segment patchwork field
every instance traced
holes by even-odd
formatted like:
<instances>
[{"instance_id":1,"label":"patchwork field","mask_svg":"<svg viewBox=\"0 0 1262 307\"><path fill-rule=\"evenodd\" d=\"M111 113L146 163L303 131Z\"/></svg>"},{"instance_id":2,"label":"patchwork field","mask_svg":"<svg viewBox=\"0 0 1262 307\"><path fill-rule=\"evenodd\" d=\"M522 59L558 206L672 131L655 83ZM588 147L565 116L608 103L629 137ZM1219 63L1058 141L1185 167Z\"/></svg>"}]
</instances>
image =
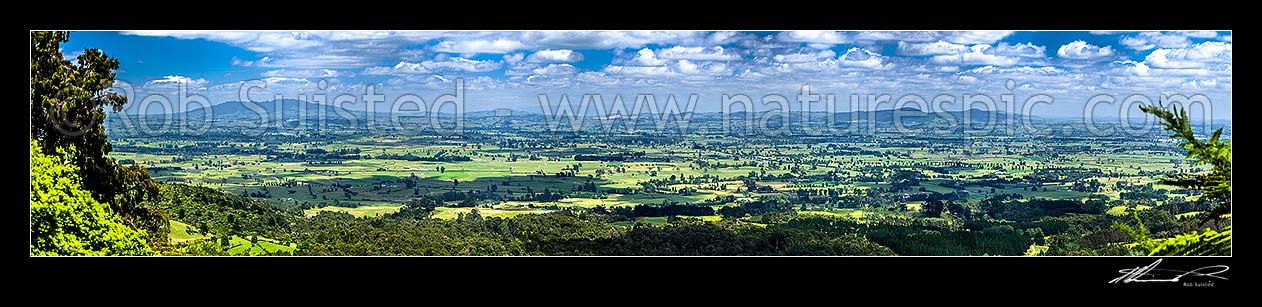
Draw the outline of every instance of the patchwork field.
<instances>
[{"instance_id":1,"label":"patchwork field","mask_svg":"<svg viewBox=\"0 0 1262 307\"><path fill-rule=\"evenodd\" d=\"M628 136L604 137L585 136L562 138L530 129L477 131L466 138L415 136L344 136L337 141L315 138L263 138L244 143L197 139L119 139L111 156L126 162L145 165L156 180L204 186L300 210L308 217L322 211L345 212L357 217L378 217L398 211L416 198L429 197L444 203L433 211L434 218L453 219L477 209L481 216L507 217L564 210L634 210L640 206L686 205L712 207L711 213L699 212L698 218L716 221L718 208L781 199L800 213L861 219L871 214L919 216L927 199L975 204L997 197L1082 201L1095 196L1111 200L1104 213L1120 216L1140 208L1189 198L1158 182L1166 173L1190 171L1176 150L1154 150L1157 143L1106 137L1047 140L1004 136L987 138L898 136L853 137L822 141L803 137L743 141L731 136L699 134L645 142ZM638 217L636 222L662 224L670 214ZM195 233L172 234L172 240L186 241L198 238ZM1131 203L1140 198L1150 203Z\"/></svg>"}]
</instances>

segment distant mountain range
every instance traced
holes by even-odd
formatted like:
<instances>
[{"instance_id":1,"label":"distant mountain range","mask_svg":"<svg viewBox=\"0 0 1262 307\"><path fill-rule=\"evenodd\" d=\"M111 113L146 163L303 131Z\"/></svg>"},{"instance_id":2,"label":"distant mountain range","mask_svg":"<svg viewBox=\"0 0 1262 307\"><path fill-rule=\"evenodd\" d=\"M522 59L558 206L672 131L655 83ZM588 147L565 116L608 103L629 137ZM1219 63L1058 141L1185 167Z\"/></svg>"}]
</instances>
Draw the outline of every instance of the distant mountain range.
<instances>
[{"instance_id":1,"label":"distant mountain range","mask_svg":"<svg viewBox=\"0 0 1262 307\"><path fill-rule=\"evenodd\" d=\"M336 119L349 114L355 118L362 119L368 114L363 105L347 108L331 105L291 99L284 99L261 102L249 102L233 101L217 104L210 107L211 115L217 119L258 119L260 112L273 116L279 113L286 119L295 119L299 117L312 118L317 117L323 114L329 118ZM466 112L464 116L474 118L500 116L504 111L485 110ZM187 115L191 118L201 118L205 112L205 108L195 108L178 115ZM383 118L391 116L389 110L373 110L375 118ZM533 114L526 111L514 110L509 115L516 116ZM451 113L443 112L439 115L444 117L454 115ZM450 110L449 106L446 110Z\"/></svg>"},{"instance_id":2,"label":"distant mountain range","mask_svg":"<svg viewBox=\"0 0 1262 307\"><path fill-rule=\"evenodd\" d=\"M210 107L211 116L215 119L224 120L258 120L261 112L273 117L279 115L286 120L301 118L314 119L323 114L330 120L340 120L348 114L357 119L365 119L369 113L362 109L362 104L356 108L347 108L292 99L284 99L264 102L249 102L233 101L216 104ZM871 111L839 112L832 115L833 120L848 121L852 119L860 121L892 122L897 117L902 121L910 123L946 119L961 121L967 116L974 121L986 121L990 119L1007 122L1022 120L1003 111L990 111L979 109L964 111L925 112L916 108L906 108ZM518 119L530 120L548 118L542 113L526 110L482 110L466 112L463 116L467 119L508 116ZM777 114L781 111L744 112L740 111L727 115L729 119L736 120L748 117L756 120ZM176 118L184 118L197 119L204 118L206 108L195 108L188 111L176 114ZM694 112L693 120L722 119L723 115L718 112ZM814 121L828 118L828 113L819 111L805 113ZM388 110L375 110L374 118L386 118L390 116ZM792 112L788 115L791 121L798 121L804 113ZM1031 116L1028 120L1043 121L1041 117ZM657 114L645 114L641 117L657 118ZM444 112L439 115L445 118L454 114ZM589 114L586 118L593 119L601 117ZM686 112L675 116L681 116L690 114ZM117 113L110 116L117 116L122 113ZM164 116L152 114L147 116ZM126 114L131 117L136 114Z\"/></svg>"},{"instance_id":3,"label":"distant mountain range","mask_svg":"<svg viewBox=\"0 0 1262 307\"><path fill-rule=\"evenodd\" d=\"M334 118L339 118L344 114L350 114L361 119L366 111L348 109L335 106L291 99L285 99L262 102L249 102L233 101L217 104L210 107L211 117L219 119L238 119L242 118L257 119L260 112L273 116L279 113L284 118L315 117L325 114ZM206 111L205 108L196 108L182 113L192 118L201 118Z\"/></svg>"},{"instance_id":4,"label":"distant mountain range","mask_svg":"<svg viewBox=\"0 0 1262 307\"><path fill-rule=\"evenodd\" d=\"M279 113L284 120L296 119L300 116L307 118L315 118L324 113L329 120L341 120L347 113L357 119L365 119L368 114L362 105L349 108L292 99L283 99L263 102L250 102L232 101L211 105L210 110L213 118L223 120L241 119L246 120L259 120L259 111L274 117ZM1026 120L1033 122L1077 121L1081 118L1071 117L1014 116L1004 111L990 111L979 109L960 111L925 112L913 107L872 111L837 112L832 115L833 120L846 121L853 119L860 121L892 122L896 116L902 121L911 123L944 119L962 121L966 115L974 121L986 121L993 117L996 120L1006 122ZM509 116L515 119L530 120L539 120L549 117L536 110L485 110L464 112L464 118L469 119ZM740 119L748 116L756 120L779 113L781 111L760 111L752 112L738 111L727 115L731 119ZM195 119L204 118L205 108L198 107L191 110L174 114L176 119L186 118ZM692 112L694 119L722 119L721 112ZM828 112L812 111L807 113L812 120L828 118ZM390 118L388 110L377 109L373 114L375 118ZM454 115L447 106L439 116L446 119ZM137 113L112 113L109 117L127 116L135 118ZM800 120L803 113L791 112L789 116L792 121ZM1118 118L1096 118L1101 123L1117 122ZM584 116L589 119L595 119L603 117L595 114ZM169 114L146 114L142 116L169 116ZM1214 122L1230 122L1230 119L1215 119ZM640 117L654 118L658 115L644 114ZM1142 121L1144 118L1131 118L1130 121ZM688 111L674 116L688 115ZM630 115L616 116L624 119Z\"/></svg>"},{"instance_id":5,"label":"distant mountain range","mask_svg":"<svg viewBox=\"0 0 1262 307\"><path fill-rule=\"evenodd\" d=\"M890 109L871 111L838 112L833 114L832 119L840 121L847 121L851 120L862 121L891 122L897 117L901 121L912 122L929 121L941 119L950 119L958 121L968 118L975 122L980 121L984 122L993 118L998 121L1014 121L1021 120L1020 116L1015 116L1003 111L990 111L979 109L972 109L965 111L924 112L916 108L905 107L898 109ZM756 119L765 116L769 116L779 111L771 111L747 113L742 111L732 113L728 118L737 119L751 115ZM826 112L808 112L809 116L813 119L825 119L830 115ZM801 113L790 113L790 117L794 120L800 119ZM1028 120L1041 121L1042 117L1028 116ZM715 113L716 116L722 116Z\"/></svg>"}]
</instances>

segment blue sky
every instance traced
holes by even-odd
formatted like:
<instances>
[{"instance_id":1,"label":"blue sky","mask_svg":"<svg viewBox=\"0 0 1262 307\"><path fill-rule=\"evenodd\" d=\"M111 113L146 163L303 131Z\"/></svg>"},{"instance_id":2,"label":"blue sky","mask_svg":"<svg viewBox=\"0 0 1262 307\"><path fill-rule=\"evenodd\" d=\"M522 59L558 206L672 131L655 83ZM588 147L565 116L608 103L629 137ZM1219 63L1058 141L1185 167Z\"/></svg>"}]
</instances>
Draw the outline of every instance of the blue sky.
<instances>
[{"instance_id":1,"label":"blue sky","mask_svg":"<svg viewBox=\"0 0 1262 307\"><path fill-rule=\"evenodd\" d=\"M86 47L99 48L122 62L117 76L141 96L153 94L176 96L180 84L216 103L237 100L242 80L264 80L269 88L251 94L251 100L270 100L273 93L296 99L296 94L361 95L369 85L389 99L411 93L428 100L453 91L455 78L465 80L466 110L539 109L538 94L579 96L583 94L620 95L701 95L697 111L717 111L723 94L783 95L792 99L805 83L817 94L835 94L841 103L851 94L923 95L927 99L936 95L1014 94L1019 101L1033 94L1047 94L1057 99L1053 104L1036 108L1039 115L1072 116L1081 114L1089 97L1098 94L1126 95L1141 94L1156 99L1160 94L1205 95L1211 98L1214 118L1229 118L1231 102L1231 33L1223 31L1130 32L894 31L795 31L773 32L688 31L452 31L155 31L113 32L75 31L62 51L73 58ZM1016 82L1013 90L1004 88L1008 79Z\"/></svg>"}]
</instances>

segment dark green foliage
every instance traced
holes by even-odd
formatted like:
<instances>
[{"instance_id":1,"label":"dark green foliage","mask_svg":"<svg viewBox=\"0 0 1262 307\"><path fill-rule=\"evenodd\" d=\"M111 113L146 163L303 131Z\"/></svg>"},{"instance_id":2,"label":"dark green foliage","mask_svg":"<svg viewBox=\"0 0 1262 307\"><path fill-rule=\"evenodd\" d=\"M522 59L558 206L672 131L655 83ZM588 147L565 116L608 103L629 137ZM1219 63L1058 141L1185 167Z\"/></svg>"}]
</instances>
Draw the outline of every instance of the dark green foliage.
<instances>
[{"instance_id":1,"label":"dark green foliage","mask_svg":"<svg viewBox=\"0 0 1262 307\"><path fill-rule=\"evenodd\" d=\"M158 207L169 214L172 219L187 223L199 229L221 236L239 235L243 237L258 234L274 238L280 238L298 218L300 212L292 209L286 210L259 200L251 199L217 191L209 188L192 186L181 184L162 184Z\"/></svg>"},{"instance_id":2,"label":"dark green foliage","mask_svg":"<svg viewBox=\"0 0 1262 307\"><path fill-rule=\"evenodd\" d=\"M715 210L707 206L697 206L689 205L671 204L662 206L648 205L636 205L627 216L628 218L643 217L683 216L706 216L715 215Z\"/></svg>"},{"instance_id":3,"label":"dark green foliage","mask_svg":"<svg viewBox=\"0 0 1262 307\"><path fill-rule=\"evenodd\" d=\"M747 212L741 207L737 206L725 206L715 211L716 213L724 218L742 218L747 216Z\"/></svg>"},{"instance_id":4,"label":"dark green foliage","mask_svg":"<svg viewBox=\"0 0 1262 307\"><path fill-rule=\"evenodd\" d=\"M1062 216L1068 214L1098 214L1107 209L1102 206L1106 203L1094 202L1089 203L1083 200L1059 199L1044 199L1040 198L1026 199L1003 197L998 197L981 201L980 206L984 212L993 218L1023 222L1033 221L1043 217L1049 217Z\"/></svg>"},{"instance_id":5,"label":"dark green foliage","mask_svg":"<svg viewBox=\"0 0 1262 307\"><path fill-rule=\"evenodd\" d=\"M1162 239L1153 239L1153 229L1146 225L1145 219L1141 219L1139 214L1132 215L1136 223L1135 227L1121 223L1113 223L1112 228L1128 236L1132 241L1131 250L1140 255L1159 256L1222 256L1231 255L1231 226L1225 226L1221 232L1207 229L1202 233L1195 232L1180 234L1173 237Z\"/></svg>"},{"instance_id":6,"label":"dark green foliage","mask_svg":"<svg viewBox=\"0 0 1262 307\"><path fill-rule=\"evenodd\" d=\"M868 228L866 232L872 241L887 246L900 255L1021 255L1033 242L1030 237L1011 228L992 228L982 232L968 231L953 231L937 229L910 228L885 225Z\"/></svg>"},{"instance_id":7,"label":"dark green foliage","mask_svg":"<svg viewBox=\"0 0 1262 307\"><path fill-rule=\"evenodd\" d=\"M200 239L190 243L185 247L169 255L200 256L229 256L227 250L216 241L218 240L210 239Z\"/></svg>"},{"instance_id":8,"label":"dark green foliage","mask_svg":"<svg viewBox=\"0 0 1262 307\"><path fill-rule=\"evenodd\" d=\"M1151 250L1149 256L1214 256L1231 255L1231 226L1227 226L1220 233L1211 229L1207 229L1202 233L1193 232L1188 234L1183 234L1172 238L1164 239Z\"/></svg>"},{"instance_id":9,"label":"dark green foliage","mask_svg":"<svg viewBox=\"0 0 1262 307\"><path fill-rule=\"evenodd\" d=\"M519 239L531 254L544 255L593 255L608 254L602 251L607 248L606 244L624 235L626 231L623 227L612 226L596 221L592 221L567 214L531 214L518 216L497 224L496 231L502 235Z\"/></svg>"},{"instance_id":10,"label":"dark green foliage","mask_svg":"<svg viewBox=\"0 0 1262 307\"><path fill-rule=\"evenodd\" d=\"M870 221L862 224L844 218L811 216L792 220L782 225L774 225L769 227L783 227L795 229L817 231L831 235L862 235L872 242L887 247L898 255L1022 255L1032 243L1033 235L1006 225L989 226L981 231L973 231L965 229L952 229L924 223L923 220L907 221Z\"/></svg>"},{"instance_id":11,"label":"dark green foliage","mask_svg":"<svg viewBox=\"0 0 1262 307\"><path fill-rule=\"evenodd\" d=\"M1055 235L1066 231L1070 228L1070 224L1064 220L1046 219L1037 221L1028 223L1023 223L1017 226L1022 229L1037 228L1039 229L1048 235Z\"/></svg>"},{"instance_id":12,"label":"dark green foliage","mask_svg":"<svg viewBox=\"0 0 1262 307\"><path fill-rule=\"evenodd\" d=\"M1090 214L1104 214L1113 203L1106 197L1098 195L1092 195L1082 202L1080 212Z\"/></svg>"},{"instance_id":13,"label":"dark green foliage","mask_svg":"<svg viewBox=\"0 0 1262 307\"><path fill-rule=\"evenodd\" d=\"M945 207L945 211L958 218L965 219L969 219L973 217L972 210L963 203L955 201L950 201Z\"/></svg>"},{"instance_id":14,"label":"dark green foliage","mask_svg":"<svg viewBox=\"0 0 1262 307\"><path fill-rule=\"evenodd\" d=\"M428 218L436 208L443 205L442 201L428 196L424 196L410 201L403 206L399 211L387 215L387 217L394 218L400 218L421 219Z\"/></svg>"},{"instance_id":15,"label":"dark green foliage","mask_svg":"<svg viewBox=\"0 0 1262 307\"><path fill-rule=\"evenodd\" d=\"M1207 214L1207 221L1218 220L1231 213L1231 142L1218 140L1223 131L1220 127L1205 141L1201 141L1195 137L1185 109L1175 106L1173 111L1166 110L1159 102L1158 105L1140 107L1144 112L1152 114L1160 119L1164 128L1173 134L1169 137L1181 140L1180 146L1187 152L1187 159L1193 160L1192 166L1210 164L1213 168L1209 173L1192 175L1180 174L1169 176L1165 183L1204 192L1200 200L1217 203L1216 207ZM1186 256L1231 255L1231 233L1229 224L1220 233L1208 228L1204 233L1191 232L1164 239L1154 239L1154 233L1174 232L1171 224L1177 225L1168 211L1146 210L1158 212L1141 218L1139 214L1134 215L1136 226L1115 222L1112 228L1128 236L1133 242L1126 246L1133 253L1168 256Z\"/></svg>"},{"instance_id":16,"label":"dark green foliage","mask_svg":"<svg viewBox=\"0 0 1262 307\"><path fill-rule=\"evenodd\" d=\"M476 207L478 204L477 200L474 197L470 196L466 196L460 203L460 207Z\"/></svg>"},{"instance_id":17,"label":"dark green foliage","mask_svg":"<svg viewBox=\"0 0 1262 307\"><path fill-rule=\"evenodd\" d=\"M741 207L748 213L752 215L757 215L772 212L791 210L794 206L783 197L776 196L778 197L764 197L760 198L755 201L741 204Z\"/></svg>"},{"instance_id":18,"label":"dark green foliage","mask_svg":"<svg viewBox=\"0 0 1262 307\"><path fill-rule=\"evenodd\" d=\"M576 215L564 212L518 216L510 219L465 216L456 220L373 218L355 218L343 213L323 212L315 217L301 221L294 230L294 237L299 244L298 255L894 255L889 249L856 235L835 235L786 227L760 227L736 221L715 223L686 219L680 219L662 226L638 225L629 228L604 224L607 217L595 214Z\"/></svg>"},{"instance_id":19,"label":"dark green foliage","mask_svg":"<svg viewBox=\"0 0 1262 307\"><path fill-rule=\"evenodd\" d=\"M850 235L835 236L784 227L770 227L764 228L738 222L726 221L713 223L691 220L682 221L658 227L636 227L629 231L626 236L612 244L606 254L611 255L894 255L890 249L869 241L862 236Z\"/></svg>"},{"instance_id":20,"label":"dark green foliage","mask_svg":"<svg viewBox=\"0 0 1262 307\"><path fill-rule=\"evenodd\" d=\"M1152 240L1150 230L1147 228L1136 214L1134 217L1137 226L1133 228L1126 224L1114 222L1112 228L1128 236L1134 240L1137 248L1147 251L1154 249L1156 246L1156 242Z\"/></svg>"},{"instance_id":21,"label":"dark green foliage","mask_svg":"<svg viewBox=\"0 0 1262 307\"><path fill-rule=\"evenodd\" d=\"M1209 173L1192 175L1186 174L1171 175L1164 183L1187 188L1204 191L1203 198L1222 200L1220 204L1207 215L1211 219L1218 219L1224 214L1231 214L1231 140L1224 141L1219 139L1223 132L1222 128L1215 130L1206 141L1202 141L1196 138L1187 115L1186 109L1177 106L1173 106L1173 111L1166 110L1160 102L1154 106L1142 106L1140 110L1154 115L1161 120L1163 128L1172 133L1170 137L1181 141L1180 145L1187 153L1186 159L1192 160L1191 166L1208 165L1213 166Z\"/></svg>"},{"instance_id":22,"label":"dark green foliage","mask_svg":"<svg viewBox=\"0 0 1262 307\"><path fill-rule=\"evenodd\" d=\"M1136 242L1126 232L1115 228L1115 224L1129 225L1125 227L1135 227L1135 216L1144 221L1145 228L1149 231L1149 237L1162 237L1178 235L1183 229L1197 223L1191 220L1183 221L1176 220L1168 211L1155 209L1140 210L1126 216L1115 216L1103 214L1073 214L1056 217L1044 217L1032 222L1018 223L1012 225L1019 229L1032 229L1036 227L1043 230L1049 240L1044 245L1048 245L1050 250L1044 255L1147 255L1148 250L1137 247L1124 246Z\"/></svg>"},{"instance_id":23,"label":"dark green foliage","mask_svg":"<svg viewBox=\"0 0 1262 307\"><path fill-rule=\"evenodd\" d=\"M293 235L300 246L295 255L521 255L527 254L520 241L502 236L479 225L468 225L462 222L434 220L388 219L362 219L343 213L325 211L298 224Z\"/></svg>"},{"instance_id":24,"label":"dark green foliage","mask_svg":"<svg viewBox=\"0 0 1262 307\"><path fill-rule=\"evenodd\" d=\"M785 223L799 216L796 211L777 211L765 213L761 217L761 222L767 224L780 224Z\"/></svg>"},{"instance_id":25,"label":"dark green foliage","mask_svg":"<svg viewBox=\"0 0 1262 307\"><path fill-rule=\"evenodd\" d=\"M922 217L940 217L942 213L946 207L944 203L938 200L930 200L922 204L920 212Z\"/></svg>"}]
</instances>

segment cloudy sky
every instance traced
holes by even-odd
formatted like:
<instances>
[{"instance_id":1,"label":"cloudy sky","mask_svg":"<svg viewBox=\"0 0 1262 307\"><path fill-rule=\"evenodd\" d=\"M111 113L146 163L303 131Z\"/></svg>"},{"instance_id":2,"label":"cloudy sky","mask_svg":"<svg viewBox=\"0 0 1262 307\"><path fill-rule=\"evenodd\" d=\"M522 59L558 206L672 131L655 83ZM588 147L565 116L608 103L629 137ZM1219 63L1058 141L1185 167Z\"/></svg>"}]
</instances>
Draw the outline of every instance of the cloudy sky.
<instances>
[{"instance_id":1,"label":"cloudy sky","mask_svg":"<svg viewBox=\"0 0 1262 307\"><path fill-rule=\"evenodd\" d=\"M839 102L848 101L850 94L933 95L1014 94L1020 102L1034 94L1050 94L1056 102L1034 109L1044 116L1080 116L1089 97L1098 94L1126 95L1141 94L1156 99L1160 94L1206 95L1213 101L1213 118L1224 119L1231 115L1231 32L1195 31L1156 32L866 31L797 31L769 32L687 31L584 31L502 32L472 31L127 31L123 32L74 32L62 52L73 57L86 47L99 48L122 62L118 77L131 85L138 97L159 93L174 98L181 83L216 103L237 100L242 80L264 80L268 89L254 91L250 98L262 102L278 93L295 99L297 94L362 95L369 84L389 99L412 93L427 100L454 91L454 80L464 79L467 110L513 109L538 111L538 94L579 96L589 94L633 96L637 94L676 95L700 94L697 111L719 111L721 94L746 94L756 98L775 93L793 99L802 85L809 84L816 94L836 94ZM1119 103L1099 107L1116 115ZM1014 90L1006 89L1007 80L1014 80Z\"/></svg>"}]
</instances>

